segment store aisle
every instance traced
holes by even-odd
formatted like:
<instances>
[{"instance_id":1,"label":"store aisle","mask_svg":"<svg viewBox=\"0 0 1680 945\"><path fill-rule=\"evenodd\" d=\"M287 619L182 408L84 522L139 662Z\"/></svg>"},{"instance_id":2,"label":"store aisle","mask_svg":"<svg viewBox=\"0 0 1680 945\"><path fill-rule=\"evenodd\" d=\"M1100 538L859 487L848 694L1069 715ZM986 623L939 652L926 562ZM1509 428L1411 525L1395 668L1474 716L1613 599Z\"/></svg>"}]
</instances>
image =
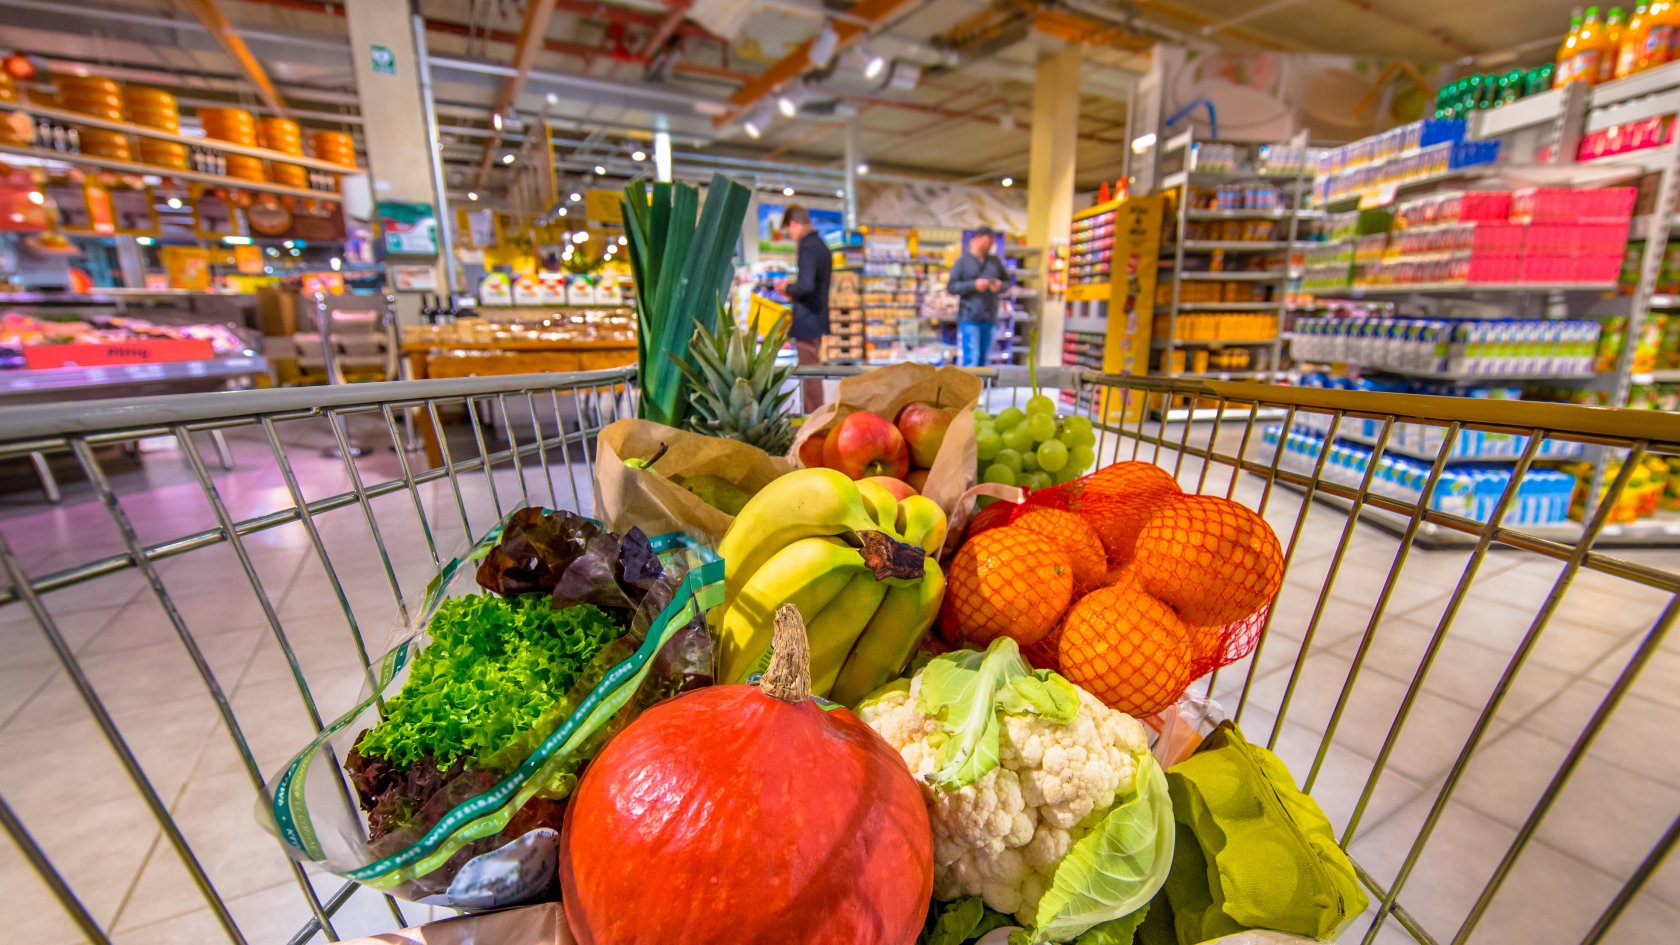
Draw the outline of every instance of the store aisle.
<instances>
[{"instance_id":1,"label":"store aisle","mask_svg":"<svg viewBox=\"0 0 1680 945\"><path fill-rule=\"evenodd\" d=\"M1247 689L1240 721L1252 739L1275 747L1343 831L1353 824L1350 852L1382 884L1398 875L1451 769L1561 565L1523 552L1489 553L1425 675L1418 671L1468 552L1410 550L1374 632L1366 628L1400 548L1396 538L1362 524L1338 561L1345 516L1321 504L1307 507L1286 583L1260 653L1217 674L1211 691L1232 712ZM154 592L129 568L44 596L46 605L250 941L286 941L308 914L276 843L255 825L250 777ZM0 791L120 945L219 941L217 925L185 869L157 829L25 610L13 604L0 609ZM243 539L288 638L319 716L332 719L362 692L361 649L377 655L392 631L399 598L416 594L443 557L494 520L492 484L505 507L524 491L552 499L533 466L459 476L419 486L428 532L405 490L368 501L391 564L387 572L342 460L318 454L331 440L304 426L282 431L306 498L349 497L314 519L334 570L329 577L300 522L281 523ZM1594 572L1581 572L1512 684L1423 849L1399 901L1425 930L1449 939L1605 693L1669 601L1647 588ZM1471 941L1577 941L1680 809L1680 763L1662 747L1680 720L1680 644L1658 649L1538 828ZM158 574L226 693L260 771L270 775L313 733L311 715L236 556L221 542L159 562ZM54 508L17 495L0 512L0 531L36 576L124 549L119 535L82 485ZM114 482L142 540L150 543L213 527L216 519L180 455L164 449ZM260 516L291 505L265 440L235 436L236 469L211 471L233 517ZM16 939L50 945L79 941L72 925L9 844L0 855ZM1654 941L1680 923L1680 866L1661 869L1609 938L1616 942ZM341 913L340 937L386 930L396 921L378 897L359 891ZM554 465L554 502L590 509L585 465ZM1280 488L1265 498L1265 514L1287 542L1303 509L1300 495ZM357 461L364 487L403 475L396 454L386 449ZM1234 481L1234 497L1258 508L1265 482L1245 474ZM1680 570L1680 552L1629 554L1649 567ZM1379 775L1372 775L1400 708L1408 713ZM1193 489L1201 472L1192 457L1177 470L1181 483ZM1231 475L1214 468L1203 488L1223 494ZM1391 921L1378 941L1407 940ZM406 919L425 919L428 910L404 904ZM1312 618L1324 586L1331 587L1315 625ZM1156 460L1171 470L1177 458L1167 450ZM323 896L340 883L317 877ZM334 576L350 607L340 608Z\"/></svg>"}]
</instances>

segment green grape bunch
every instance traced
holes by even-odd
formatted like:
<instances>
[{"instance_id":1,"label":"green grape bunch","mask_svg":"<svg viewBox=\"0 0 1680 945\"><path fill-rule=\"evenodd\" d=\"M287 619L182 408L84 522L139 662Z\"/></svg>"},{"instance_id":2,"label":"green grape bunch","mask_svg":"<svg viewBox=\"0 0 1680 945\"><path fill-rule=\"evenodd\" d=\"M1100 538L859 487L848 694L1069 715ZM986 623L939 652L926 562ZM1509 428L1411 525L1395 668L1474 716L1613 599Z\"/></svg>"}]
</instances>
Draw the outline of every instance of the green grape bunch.
<instances>
[{"instance_id":1,"label":"green grape bunch","mask_svg":"<svg viewBox=\"0 0 1680 945\"><path fill-rule=\"evenodd\" d=\"M981 482L1017 486L1030 490L1044 489L1079 478L1092 468L1096 459L1096 435L1091 419L1083 416L1058 417L1055 399L1043 393L1035 393L1022 408L1011 406L994 415L985 411L975 411L978 467L976 473Z\"/></svg>"}]
</instances>

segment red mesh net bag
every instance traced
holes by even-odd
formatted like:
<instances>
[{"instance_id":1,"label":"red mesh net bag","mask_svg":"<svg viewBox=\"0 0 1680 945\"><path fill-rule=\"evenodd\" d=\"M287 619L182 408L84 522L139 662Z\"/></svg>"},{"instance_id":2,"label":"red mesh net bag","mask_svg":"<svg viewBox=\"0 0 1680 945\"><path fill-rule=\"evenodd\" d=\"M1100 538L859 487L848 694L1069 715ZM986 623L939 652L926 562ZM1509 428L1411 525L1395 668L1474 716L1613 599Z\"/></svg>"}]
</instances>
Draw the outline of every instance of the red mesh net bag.
<instances>
[{"instance_id":1,"label":"red mesh net bag","mask_svg":"<svg viewBox=\"0 0 1680 945\"><path fill-rule=\"evenodd\" d=\"M966 540L946 569L946 587L938 621L941 634L949 644L983 649L999 636L1010 636L1024 648L1040 642L1054 629L1074 597L1073 566L1066 552L1055 542L1031 530L1010 527L987 530Z\"/></svg>"},{"instance_id":2,"label":"red mesh net bag","mask_svg":"<svg viewBox=\"0 0 1680 945\"><path fill-rule=\"evenodd\" d=\"M1282 577L1282 549L1271 527L1254 511L1222 497L1184 494L1166 471L1145 462L1117 463L1070 483L1029 494L1021 504L995 503L980 512L971 524L969 537L995 530L1037 532L1063 547L1075 572L1075 597L1060 623L1046 636L1022 643L1025 656L1035 666L1055 669L1115 707L1136 715L1150 715L1177 700L1191 681L1252 654ZM1107 573L1092 587L1090 534L1096 535L1106 557ZM1013 592L1024 597L1034 593L1030 585L1019 585Z\"/></svg>"}]
</instances>

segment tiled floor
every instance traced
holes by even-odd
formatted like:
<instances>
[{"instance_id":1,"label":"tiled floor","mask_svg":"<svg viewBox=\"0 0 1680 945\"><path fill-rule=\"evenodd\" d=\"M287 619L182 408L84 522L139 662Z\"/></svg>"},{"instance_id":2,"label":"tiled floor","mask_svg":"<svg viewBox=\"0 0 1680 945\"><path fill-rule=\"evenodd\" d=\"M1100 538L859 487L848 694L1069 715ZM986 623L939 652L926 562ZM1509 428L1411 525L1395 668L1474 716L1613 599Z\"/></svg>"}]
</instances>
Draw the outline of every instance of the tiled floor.
<instances>
[{"instance_id":1,"label":"tiled floor","mask_svg":"<svg viewBox=\"0 0 1680 945\"><path fill-rule=\"evenodd\" d=\"M1483 729L1445 804L1436 801L1561 565L1508 550L1488 554L1425 674L1418 671L1468 553L1410 551L1375 629L1371 613L1399 552L1397 539L1361 524L1341 561L1334 560L1345 519L1339 511L1310 505L1266 641L1257 656L1221 671L1210 688L1256 742L1270 740L1347 836L1357 862L1385 887L1403 870L1426 822L1435 820L1398 900L1409 916L1437 939L1450 941L1619 673L1671 600L1652 589L1594 572L1580 572ZM286 942L309 915L291 870L254 818L253 780L156 595L131 568L44 595L46 607L249 942ZM95 917L120 945L225 941L204 897L162 835L27 611L17 603L0 607L0 791ZM1469 938L1475 943L1578 942L1680 812L1680 756L1667 741L1680 727L1680 643L1658 647L1527 841ZM356 631L376 655L395 627L398 598L415 595L436 566L431 547L447 556L467 539L453 487L446 479L418 487L431 541L406 491L371 499L370 509L393 568L386 574L368 519L354 502L315 518L351 619L301 523L291 522L244 538L260 582L286 630L319 713L329 719L356 702L362 686ZM225 542L160 562L157 575L220 684L260 772L270 776L313 732L310 716L240 561ZM20 492L0 498L0 533L35 577L123 550L122 539L85 485L70 484L59 507ZM215 526L215 517L176 451L162 448L114 481L142 542L157 542ZM56 945L83 940L15 847L0 843L0 909L11 941ZM236 519L283 509L292 504L264 439L235 435L236 469L214 472L218 493ZM1669 941L1680 922L1680 865L1660 868L1608 937L1611 942ZM343 462L317 453L330 438L302 422L282 430L306 497L318 500L351 487ZM336 924L340 937L388 929L397 921L377 895L352 896ZM495 517L487 477L472 472L458 482L471 530L485 529ZM589 484L582 464L554 467L554 502L589 510ZM493 480L505 506L523 492L550 501L538 469L500 469ZM1286 539L1303 510L1298 494L1274 489L1264 513ZM387 448L357 462L365 484L401 476L396 455ZM1680 552L1631 552L1627 557L1655 568L1680 571ZM1262 481L1240 477L1235 497L1258 506ZM1384 943L1410 940L1391 918L1373 938ZM1320 590L1334 576L1321 616L1305 640ZM1223 493L1230 474L1213 471L1205 488ZM1360 942L1369 923L1361 919L1342 938ZM339 882L317 875L313 884L326 896ZM406 919L425 919L428 910L405 904ZM1197 481L1193 462L1180 481Z\"/></svg>"}]
</instances>

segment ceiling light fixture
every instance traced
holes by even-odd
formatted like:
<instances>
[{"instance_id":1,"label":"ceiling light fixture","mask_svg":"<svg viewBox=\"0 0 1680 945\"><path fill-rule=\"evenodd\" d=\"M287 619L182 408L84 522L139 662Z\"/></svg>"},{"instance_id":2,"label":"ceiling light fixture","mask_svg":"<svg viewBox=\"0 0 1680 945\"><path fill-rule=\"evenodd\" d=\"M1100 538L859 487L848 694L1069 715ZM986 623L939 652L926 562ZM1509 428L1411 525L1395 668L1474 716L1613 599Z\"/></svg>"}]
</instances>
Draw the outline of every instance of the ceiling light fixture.
<instances>
[{"instance_id":1,"label":"ceiling light fixture","mask_svg":"<svg viewBox=\"0 0 1680 945\"><path fill-rule=\"evenodd\" d=\"M624 235L619 235L616 239L616 244L620 246L627 246L627 240Z\"/></svg>"},{"instance_id":2,"label":"ceiling light fixture","mask_svg":"<svg viewBox=\"0 0 1680 945\"><path fill-rule=\"evenodd\" d=\"M469 201L479 201L479 195L475 192L469 191L466 196Z\"/></svg>"},{"instance_id":3,"label":"ceiling light fixture","mask_svg":"<svg viewBox=\"0 0 1680 945\"><path fill-rule=\"evenodd\" d=\"M606 168L600 164L595 164L593 170L598 177L606 174Z\"/></svg>"},{"instance_id":4,"label":"ceiling light fixture","mask_svg":"<svg viewBox=\"0 0 1680 945\"><path fill-rule=\"evenodd\" d=\"M572 242L580 244L588 241L589 235L587 231L579 231L572 236Z\"/></svg>"},{"instance_id":5,"label":"ceiling light fixture","mask_svg":"<svg viewBox=\"0 0 1680 945\"><path fill-rule=\"evenodd\" d=\"M784 93L778 97L777 102L778 111L785 117L792 118L798 114L798 103L795 102L790 94Z\"/></svg>"},{"instance_id":6,"label":"ceiling light fixture","mask_svg":"<svg viewBox=\"0 0 1680 945\"><path fill-rule=\"evenodd\" d=\"M171 210L180 210L183 206L183 202L177 197L171 197L167 199L166 204Z\"/></svg>"},{"instance_id":7,"label":"ceiling light fixture","mask_svg":"<svg viewBox=\"0 0 1680 945\"><path fill-rule=\"evenodd\" d=\"M866 61L863 71L865 78L871 80L878 79L884 71L887 65L887 60L882 55L866 52Z\"/></svg>"},{"instance_id":8,"label":"ceiling light fixture","mask_svg":"<svg viewBox=\"0 0 1680 945\"><path fill-rule=\"evenodd\" d=\"M583 199L581 194L577 192L573 192L569 194L569 200L574 203L582 200Z\"/></svg>"},{"instance_id":9,"label":"ceiling light fixture","mask_svg":"<svg viewBox=\"0 0 1680 945\"><path fill-rule=\"evenodd\" d=\"M502 132L504 125L504 120L502 114L498 112L499 113L493 113L491 121L494 128L497 132Z\"/></svg>"},{"instance_id":10,"label":"ceiling light fixture","mask_svg":"<svg viewBox=\"0 0 1680 945\"><path fill-rule=\"evenodd\" d=\"M1141 155L1154 146L1157 140L1157 136L1153 131L1132 139L1131 146L1133 153Z\"/></svg>"},{"instance_id":11,"label":"ceiling light fixture","mask_svg":"<svg viewBox=\"0 0 1680 945\"><path fill-rule=\"evenodd\" d=\"M507 153L502 156L501 161L504 165L510 165L514 163L517 157L512 153Z\"/></svg>"},{"instance_id":12,"label":"ceiling light fixture","mask_svg":"<svg viewBox=\"0 0 1680 945\"><path fill-rule=\"evenodd\" d=\"M569 212L568 208L562 207L558 210L557 215L561 217L566 217Z\"/></svg>"},{"instance_id":13,"label":"ceiling light fixture","mask_svg":"<svg viewBox=\"0 0 1680 945\"><path fill-rule=\"evenodd\" d=\"M753 118L749 118L743 121L743 129L749 137L755 140L759 139L762 135L762 127L756 123Z\"/></svg>"},{"instance_id":14,"label":"ceiling light fixture","mask_svg":"<svg viewBox=\"0 0 1680 945\"><path fill-rule=\"evenodd\" d=\"M838 49L839 38L831 20L825 19L820 29L810 42L807 52L807 59L818 68L826 68L831 64Z\"/></svg>"},{"instance_id":15,"label":"ceiling light fixture","mask_svg":"<svg viewBox=\"0 0 1680 945\"><path fill-rule=\"evenodd\" d=\"M871 171L867 162L859 162L856 167L856 173L860 175L867 175Z\"/></svg>"},{"instance_id":16,"label":"ceiling light fixture","mask_svg":"<svg viewBox=\"0 0 1680 945\"><path fill-rule=\"evenodd\" d=\"M905 61L898 61L893 64L886 84L890 88L905 90L913 90L918 87L922 76L922 71L920 66L914 63Z\"/></svg>"},{"instance_id":17,"label":"ceiling light fixture","mask_svg":"<svg viewBox=\"0 0 1680 945\"><path fill-rule=\"evenodd\" d=\"M1008 188L1013 186L1014 182L1013 178L1006 176L1000 182L1002 187Z\"/></svg>"},{"instance_id":18,"label":"ceiling light fixture","mask_svg":"<svg viewBox=\"0 0 1680 945\"><path fill-rule=\"evenodd\" d=\"M844 198L846 192L842 189L837 189L835 193L836 198Z\"/></svg>"},{"instance_id":19,"label":"ceiling light fixture","mask_svg":"<svg viewBox=\"0 0 1680 945\"><path fill-rule=\"evenodd\" d=\"M794 196L795 192L794 188L790 187L784 187L782 190L782 194L787 197L791 197Z\"/></svg>"},{"instance_id":20,"label":"ceiling light fixture","mask_svg":"<svg viewBox=\"0 0 1680 945\"><path fill-rule=\"evenodd\" d=\"M633 161L640 162L645 161L646 157L646 153L639 149L632 152L631 157Z\"/></svg>"}]
</instances>

